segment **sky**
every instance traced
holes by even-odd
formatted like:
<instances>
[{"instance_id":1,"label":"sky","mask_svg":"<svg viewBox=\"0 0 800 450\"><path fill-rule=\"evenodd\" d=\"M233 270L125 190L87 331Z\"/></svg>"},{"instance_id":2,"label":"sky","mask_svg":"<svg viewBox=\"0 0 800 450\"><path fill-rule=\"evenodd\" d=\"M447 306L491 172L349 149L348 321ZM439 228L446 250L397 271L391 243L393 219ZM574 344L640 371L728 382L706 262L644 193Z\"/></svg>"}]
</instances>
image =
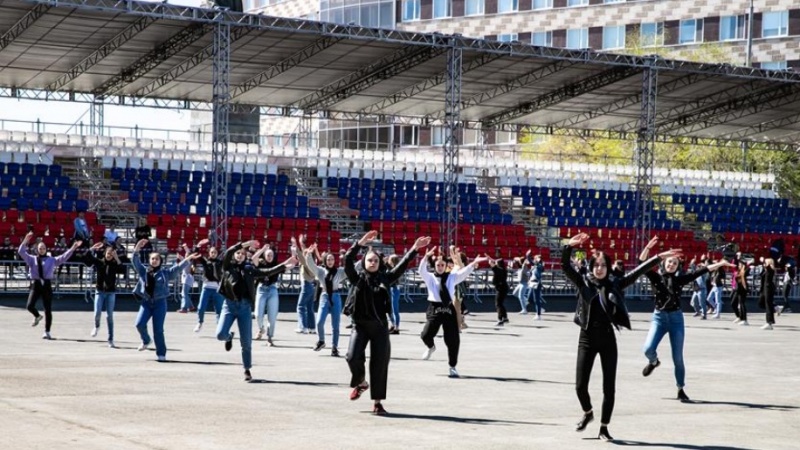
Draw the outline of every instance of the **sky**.
<instances>
[{"instance_id":1,"label":"sky","mask_svg":"<svg viewBox=\"0 0 800 450\"><path fill-rule=\"evenodd\" d=\"M33 122L39 120L45 123L74 124L82 122L88 126L90 117L88 104L61 102L47 102L41 101L0 98L0 129L27 131L33 131L30 124L15 123L14 121ZM112 106L106 106L104 112L104 121L106 126L132 127L178 130L189 130L191 112L183 111L162 110L151 108L139 108ZM200 0L170 0L169 3L190 6L200 6ZM61 126L45 126L45 132L63 133L67 127ZM71 133L79 134L76 127Z\"/></svg>"}]
</instances>

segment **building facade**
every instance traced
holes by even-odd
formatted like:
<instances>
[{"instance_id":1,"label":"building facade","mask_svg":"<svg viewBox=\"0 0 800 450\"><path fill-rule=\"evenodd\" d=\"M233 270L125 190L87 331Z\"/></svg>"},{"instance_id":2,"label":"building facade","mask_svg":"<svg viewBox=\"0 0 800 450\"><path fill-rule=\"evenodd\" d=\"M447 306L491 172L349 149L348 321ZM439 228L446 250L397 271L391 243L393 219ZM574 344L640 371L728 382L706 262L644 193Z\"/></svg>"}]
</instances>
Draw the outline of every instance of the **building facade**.
<instances>
[{"instance_id":1,"label":"building facade","mask_svg":"<svg viewBox=\"0 0 800 450\"><path fill-rule=\"evenodd\" d=\"M465 36L545 46L640 54L658 52L662 56L746 65L750 0L339 0L245 0L246 11L276 16L303 18L348 24L423 32L459 33ZM752 66L774 70L800 70L800 3L796 0L755 0L752 28ZM441 145L443 138L441 130L411 126L368 126L369 130L362 130L359 124L323 122L317 126L321 146L350 148L381 148L385 145L407 147ZM517 142L514 133L489 133L487 145L512 145ZM261 126L265 134L286 133L290 128L266 117ZM466 146L478 145L482 137L468 130L460 142Z\"/></svg>"}]
</instances>

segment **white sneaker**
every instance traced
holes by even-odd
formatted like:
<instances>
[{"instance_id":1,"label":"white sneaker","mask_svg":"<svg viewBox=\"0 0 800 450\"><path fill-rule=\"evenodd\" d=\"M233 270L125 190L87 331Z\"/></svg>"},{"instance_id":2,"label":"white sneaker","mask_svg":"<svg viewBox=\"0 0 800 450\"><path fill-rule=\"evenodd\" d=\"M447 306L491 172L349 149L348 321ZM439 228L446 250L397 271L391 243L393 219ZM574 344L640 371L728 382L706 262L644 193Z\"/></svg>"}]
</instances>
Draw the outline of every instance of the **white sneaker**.
<instances>
[{"instance_id":1,"label":"white sneaker","mask_svg":"<svg viewBox=\"0 0 800 450\"><path fill-rule=\"evenodd\" d=\"M158 355L160 356L157 356L158 363L159 362L164 362L166 361L166 357L164 356Z\"/></svg>"},{"instance_id":2,"label":"white sneaker","mask_svg":"<svg viewBox=\"0 0 800 450\"><path fill-rule=\"evenodd\" d=\"M255 338L255 340L261 340L263 337L265 332L264 328L260 328Z\"/></svg>"},{"instance_id":3,"label":"white sneaker","mask_svg":"<svg viewBox=\"0 0 800 450\"><path fill-rule=\"evenodd\" d=\"M306 333L309 334L316 334L316 329L311 328L307 328L309 329L306 329Z\"/></svg>"},{"instance_id":4,"label":"white sneaker","mask_svg":"<svg viewBox=\"0 0 800 450\"><path fill-rule=\"evenodd\" d=\"M204 324L199 322L194 329L195 334L196 333L200 332Z\"/></svg>"},{"instance_id":5,"label":"white sneaker","mask_svg":"<svg viewBox=\"0 0 800 450\"><path fill-rule=\"evenodd\" d=\"M540 308L540 313L544 313L546 312L545 308L541 307L543 308Z\"/></svg>"},{"instance_id":6,"label":"white sneaker","mask_svg":"<svg viewBox=\"0 0 800 450\"><path fill-rule=\"evenodd\" d=\"M138 346L137 350L141 352L146 350L149 348L149 344L148 344L143 343Z\"/></svg>"},{"instance_id":7,"label":"white sneaker","mask_svg":"<svg viewBox=\"0 0 800 450\"><path fill-rule=\"evenodd\" d=\"M767 323L760 328L763 330L773 330L773 326L771 324Z\"/></svg>"},{"instance_id":8,"label":"white sneaker","mask_svg":"<svg viewBox=\"0 0 800 450\"><path fill-rule=\"evenodd\" d=\"M739 324L741 326L749 326L749 325L748 321L744 320L746 321L740 321Z\"/></svg>"},{"instance_id":9,"label":"white sneaker","mask_svg":"<svg viewBox=\"0 0 800 450\"><path fill-rule=\"evenodd\" d=\"M115 343L113 341L109 341L108 343L108 347L111 348L116 348Z\"/></svg>"},{"instance_id":10,"label":"white sneaker","mask_svg":"<svg viewBox=\"0 0 800 450\"><path fill-rule=\"evenodd\" d=\"M436 347L434 345L433 347L427 348L423 354L422 357L423 360L429 360L434 352L436 351Z\"/></svg>"},{"instance_id":11,"label":"white sneaker","mask_svg":"<svg viewBox=\"0 0 800 450\"><path fill-rule=\"evenodd\" d=\"M38 315L40 316L35 317L32 322L31 325L32 327L36 327L41 321L44 317L43 315Z\"/></svg>"},{"instance_id":12,"label":"white sneaker","mask_svg":"<svg viewBox=\"0 0 800 450\"><path fill-rule=\"evenodd\" d=\"M94 327L90 335L92 337L96 337L98 333L98 328L96 327Z\"/></svg>"},{"instance_id":13,"label":"white sneaker","mask_svg":"<svg viewBox=\"0 0 800 450\"><path fill-rule=\"evenodd\" d=\"M302 328L297 328L296 330L295 328L295 333L302 334L306 334L306 329Z\"/></svg>"},{"instance_id":14,"label":"white sneaker","mask_svg":"<svg viewBox=\"0 0 800 450\"><path fill-rule=\"evenodd\" d=\"M541 316L542 315L537 315L534 320L539 321L543 320Z\"/></svg>"},{"instance_id":15,"label":"white sneaker","mask_svg":"<svg viewBox=\"0 0 800 450\"><path fill-rule=\"evenodd\" d=\"M734 324L737 324L741 322L742 321L738 318L735 318L733 321Z\"/></svg>"},{"instance_id":16,"label":"white sneaker","mask_svg":"<svg viewBox=\"0 0 800 450\"><path fill-rule=\"evenodd\" d=\"M49 332L44 332L42 336L42 339L48 340L52 340L52 338Z\"/></svg>"},{"instance_id":17,"label":"white sneaker","mask_svg":"<svg viewBox=\"0 0 800 450\"><path fill-rule=\"evenodd\" d=\"M459 378L460 376L458 372L455 367L450 367L449 370L449 377L452 378Z\"/></svg>"},{"instance_id":18,"label":"white sneaker","mask_svg":"<svg viewBox=\"0 0 800 450\"><path fill-rule=\"evenodd\" d=\"M527 310L523 310L518 313L521 315L527 315L528 313L528 311Z\"/></svg>"}]
</instances>

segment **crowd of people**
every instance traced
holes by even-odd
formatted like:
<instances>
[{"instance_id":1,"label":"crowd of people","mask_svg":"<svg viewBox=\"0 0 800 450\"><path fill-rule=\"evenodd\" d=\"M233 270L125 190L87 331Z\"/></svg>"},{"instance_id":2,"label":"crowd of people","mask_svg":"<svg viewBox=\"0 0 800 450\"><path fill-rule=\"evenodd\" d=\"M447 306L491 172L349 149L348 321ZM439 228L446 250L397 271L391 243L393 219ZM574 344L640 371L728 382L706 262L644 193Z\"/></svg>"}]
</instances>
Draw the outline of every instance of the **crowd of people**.
<instances>
[{"instance_id":1,"label":"crowd of people","mask_svg":"<svg viewBox=\"0 0 800 450\"><path fill-rule=\"evenodd\" d=\"M473 271L487 262L496 296L497 328L510 323L505 299L510 295L519 298L521 315L532 305L536 320L542 320L545 302L543 297L544 267L541 256L528 253L509 262L483 255L470 260L457 248L442 249L430 245L430 237L419 237L404 255L384 255L370 247L378 232L370 230L339 257L306 242L306 236L293 237L290 257L278 264L274 246L256 241L240 242L226 249L215 248L206 238L191 248L186 244L174 264L166 265L164 255L154 251L148 238L139 239L132 253L135 287L131 290L140 303L135 325L141 337L140 352L154 344L158 361L166 361L168 348L164 331L171 285L180 278L181 305L177 312L198 314L194 332L201 332L210 306L216 313L216 336L230 352L236 333L230 330L237 323L245 381L252 381L252 341L266 338L267 345L274 346L278 309L278 282L282 274L298 265L302 286L297 302L297 333L315 335L314 352L326 348L326 322L331 318L331 357L340 357L339 342L342 314L349 316L350 340L345 357L351 373L350 400L357 400L369 389L375 415L387 414L382 402L386 397L391 349L390 334L400 333L399 280L421 253L416 271L427 292L426 320L420 335L424 348L422 359L428 361L436 350L434 338L442 328L450 378L456 378L462 330L466 327L465 283ZM782 308L775 306L776 264L772 257L748 262L738 253L733 262L702 257L687 260L678 248L649 255L659 242L655 236L639 256L640 265L626 273L621 261L613 261L600 249L593 249L583 258L576 258L574 248L583 248L590 237L583 232L569 239L562 250L561 269L578 294L574 322L580 327L576 371L576 391L583 413L575 429L581 432L595 419L588 387L594 361L599 355L604 383L599 438L613 440L608 429L614 406L617 359L616 330L631 327L624 291L641 277L648 279L654 308L650 329L642 349L647 362L641 374L647 378L660 364L657 348L664 336L669 336L678 400L689 401L685 388L683 292L689 286L695 318L719 318L724 304L722 293L726 268L732 269L734 284L731 304L738 324L748 325L746 298L751 291L749 270L759 271L759 306L766 311L765 330L771 330ZM53 282L58 270L80 247L87 250L81 261L95 269L96 279L92 337L100 332L102 311L106 312L109 347L115 347L113 316L118 275L126 270L117 246L103 242L88 247L85 236L76 236L69 249L53 257L43 242L34 243L34 233L27 234L16 252L27 266L31 282L27 308L33 316L33 328L45 319L44 339L51 339ZM191 299L197 271L202 277L198 308ZM366 347L370 348L369 378L366 369ZM45 316L36 308L41 298ZM256 334L253 338L253 318L256 322Z\"/></svg>"}]
</instances>

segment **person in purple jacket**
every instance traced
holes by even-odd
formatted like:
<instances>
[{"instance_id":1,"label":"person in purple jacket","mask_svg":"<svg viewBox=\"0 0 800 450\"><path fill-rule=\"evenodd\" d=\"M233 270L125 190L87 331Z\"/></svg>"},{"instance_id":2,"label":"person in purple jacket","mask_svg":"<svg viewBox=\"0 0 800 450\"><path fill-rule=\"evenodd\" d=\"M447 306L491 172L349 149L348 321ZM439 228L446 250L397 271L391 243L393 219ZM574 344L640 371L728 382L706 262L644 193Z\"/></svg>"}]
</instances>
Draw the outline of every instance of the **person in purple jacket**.
<instances>
[{"instance_id":1,"label":"person in purple jacket","mask_svg":"<svg viewBox=\"0 0 800 450\"><path fill-rule=\"evenodd\" d=\"M55 277L55 269L69 259L77 248L82 245L82 241L75 241L66 252L56 257L48 256L46 245L42 242L37 243L35 256L28 252L28 243L34 237L33 233L29 232L25 237L17 252L29 268L29 277L31 281L29 297L27 303L27 309L34 317L32 326L37 326L42 318L36 306L37 301L41 298L43 303L45 315L45 330L42 339L52 339L50 332L52 324L52 281Z\"/></svg>"}]
</instances>

